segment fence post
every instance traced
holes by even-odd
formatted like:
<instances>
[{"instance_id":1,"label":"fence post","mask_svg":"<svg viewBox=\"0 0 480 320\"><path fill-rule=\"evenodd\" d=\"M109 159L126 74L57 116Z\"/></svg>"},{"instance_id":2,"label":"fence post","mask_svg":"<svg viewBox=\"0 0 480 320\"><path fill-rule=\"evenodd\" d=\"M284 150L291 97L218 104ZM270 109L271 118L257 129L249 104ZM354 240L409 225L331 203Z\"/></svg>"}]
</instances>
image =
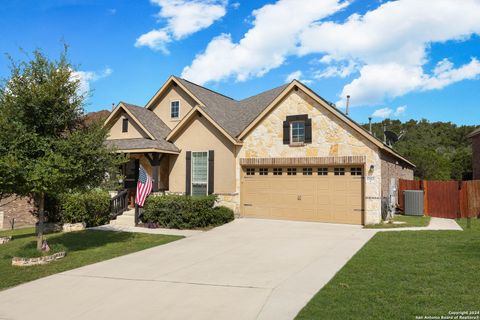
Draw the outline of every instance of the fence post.
<instances>
[{"instance_id":1,"label":"fence post","mask_svg":"<svg viewBox=\"0 0 480 320\"><path fill-rule=\"evenodd\" d=\"M421 180L421 188L424 192L424 212L425 216L429 216L428 203L428 181L426 180Z\"/></svg>"},{"instance_id":2,"label":"fence post","mask_svg":"<svg viewBox=\"0 0 480 320\"><path fill-rule=\"evenodd\" d=\"M457 215L457 219L461 218L462 216L462 191L463 183L462 181L458 181L458 200Z\"/></svg>"}]
</instances>

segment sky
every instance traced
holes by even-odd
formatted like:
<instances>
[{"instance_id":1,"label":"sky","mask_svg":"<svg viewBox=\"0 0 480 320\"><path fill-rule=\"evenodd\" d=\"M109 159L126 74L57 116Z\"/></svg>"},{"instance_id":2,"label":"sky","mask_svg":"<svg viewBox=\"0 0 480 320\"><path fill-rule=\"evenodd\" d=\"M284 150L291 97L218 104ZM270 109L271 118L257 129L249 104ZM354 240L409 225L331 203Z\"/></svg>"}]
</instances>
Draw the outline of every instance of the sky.
<instances>
[{"instance_id":1,"label":"sky","mask_svg":"<svg viewBox=\"0 0 480 320\"><path fill-rule=\"evenodd\" d=\"M404 0L390 1L368 0L288 0L266 1L216 0L41 0L2 0L0 8L0 52L21 60L28 59L28 53L39 48L52 59L58 57L65 42L69 45L69 56L82 83L81 91L90 92L86 107L87 111L107 109L121 101L144 106L170 75L176 75L236 99L242 99L296 79L303 82L317 93L343 110L346 102L346 95L350 95L350 117L361 123L366 123L371 115L376 122L386 118L405 120L426 118L431 121L450 121L460 125L480 125L480 0ZM5 55L0 55L0 78L7 79L9 74L9 61Z\"/></svg>"}]
</instances>

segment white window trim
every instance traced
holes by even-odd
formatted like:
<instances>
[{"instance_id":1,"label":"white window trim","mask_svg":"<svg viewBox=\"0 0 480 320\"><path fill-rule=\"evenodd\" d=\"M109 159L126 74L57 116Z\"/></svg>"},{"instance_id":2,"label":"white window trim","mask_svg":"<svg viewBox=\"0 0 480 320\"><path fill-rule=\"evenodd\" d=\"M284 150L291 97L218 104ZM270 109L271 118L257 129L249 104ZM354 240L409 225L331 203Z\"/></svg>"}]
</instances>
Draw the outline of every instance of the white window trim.
<instances>
[{"instance_id":1,"label":"white window trim","mask_svg":"<svg viewBox=\"0 0 480 320\"><path fill-rule=\"evenodd\" d=\"M290 135L290 144L295 145L304 145L305 143L305 121L303 120L295 120L297 121L292 121L289 123L290 125L289 131ZM295 123L303 123L304 127L303 139L302 141L294 142L293 141L293 124Z\"/></svg>"},{"instance_id":2,"label":"white window trim","mask_svg":"<svg viewBox=\"0 0 480 320\"><path fill-rule=\"evenodd\" d=\"M170 103L170 119L175 120L179 120L180 118L180 111L181 105L180 100L171 100ZM178 116L176 117L172 117L172 105L174 102L178 102Z\"/></svg>"},{"instance_id":3,"label":"white window trim","mask_svg":"<svg viewBox=\"0 0 480 320\"><path fill-rule=\"evenodd\" d=\"M190 175L191 179L190 190L190 196L193 196L193 183L194 185L193 176L193 172L194 168L193 163L193 154L196 153L206 153L207 155L207 172L206 191L205 196L209 195L208 194L209 176L209 153L208 149L207 151L202 150L204 151L191 151L191 170Z\"/></svg>"}]
</instances>

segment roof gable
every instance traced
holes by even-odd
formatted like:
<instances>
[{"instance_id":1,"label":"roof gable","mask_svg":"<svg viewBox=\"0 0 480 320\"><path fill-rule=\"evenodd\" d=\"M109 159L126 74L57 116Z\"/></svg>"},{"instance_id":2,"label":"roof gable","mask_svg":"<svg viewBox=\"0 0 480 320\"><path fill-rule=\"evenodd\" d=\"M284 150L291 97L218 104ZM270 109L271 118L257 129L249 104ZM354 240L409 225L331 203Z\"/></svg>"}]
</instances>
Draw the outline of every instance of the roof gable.
<instances>
[{"instance_id":1,"label":"roof gable","mask_svg":"<svg viewBox=\"0 0 480 320\"><path fill-rule=\"evenodd\" d=\"M121 102L117 105L117 106L111 113L109 117L105 120L104 125L105 126L109 126L119 113L123 111L133 120L138 127L140 127L143 132L151 139L155 139L154 135L150 132L138 118L126 107L125 103Z\"/></svg>"},{"instance_id":2,"label":"roof gable","mask_svg":"<svg viewBox=\"0 0 480 320\"><path fill-rule=\"evenodd\" d=\"M171 131L165 123L154 113L146 108L123 102L120 102L105 121L104 126L108 126L120 111L125 111L131 118L148 136L152 142L144 142L155 146L159 149L173 151L178 151L178 148L173 144L165 140L166 137ZM122 140L134 140L132 139L119 139ZM143 140L149 140L148 138Z\"/></svg>"},{"instance_id":3,"label":"roof gable","mask_svg":"<svg viewBox=\"0 0 480 320\"><path fill-rule=\"evenodd\" d=\"M357 123L334 107L324 99L318 95L312 90L297 80L293 80L290 84L283 88L282 92L278 95L276 97L242 132L238 137L241 140L260 122L277 106L279 102L291 92L291 90L298 89L302 90L302 91L336 117L341 121L345 123L352 128L362 136L371 142L380 149L400 159L411 166L415 167L415 165L390 148L374 137L367 131Z\"/></svg>"},{"instance_id":4,"label":"roof gable","mask_svg":"<svg viewBox=\"0 0 480 320\"><path fill-rule=\"evenodd\" d=\"M209 122L234 144L237 145L242 144L238 140L234 138L222 127L214 120L210 116L202 107L197 106L191 110L168 135L166 138L169 142L170 141L184 130L185 126L187 126L192 118L198 113L205 117Z\"/></svg>"}]
</instances>

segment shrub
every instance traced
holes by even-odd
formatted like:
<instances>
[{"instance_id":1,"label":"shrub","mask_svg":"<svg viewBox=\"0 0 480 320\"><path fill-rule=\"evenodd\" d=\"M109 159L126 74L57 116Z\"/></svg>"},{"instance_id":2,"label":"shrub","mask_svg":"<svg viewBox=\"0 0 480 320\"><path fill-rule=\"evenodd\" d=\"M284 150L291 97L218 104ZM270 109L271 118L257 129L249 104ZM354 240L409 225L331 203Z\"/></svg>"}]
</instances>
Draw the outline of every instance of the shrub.
<instances>
[{"instance_id":1,"label":"shrub","mask_svg":"<svg viewBox=\"0 0 480 320\"><path fill-rule=\"evenodd\" d=\"M141 219L145 222L151 222L156 223L162 227L183 229L202 228L220 225L233 220L233 211L225 207L214 207L217 198L214 195L202 197L194 197L174 195L166 195L162 196L152 197L147 198L145 205L145 209Z\"/></svg>"},{"instance_id":2,"label":"shrub","mask_svg":"<svg viewBox=\"0 0 480 320\"><path fill-rule=\"evenodd\" d=\"M63 194L60 198L60 202L62 221L65 223L74 223L85 222L89 227L101 225L106 223L109 221L110 207L110 197L107 191L96 189L88 190L88 191Z\"/></svg>"}]
</instances>

